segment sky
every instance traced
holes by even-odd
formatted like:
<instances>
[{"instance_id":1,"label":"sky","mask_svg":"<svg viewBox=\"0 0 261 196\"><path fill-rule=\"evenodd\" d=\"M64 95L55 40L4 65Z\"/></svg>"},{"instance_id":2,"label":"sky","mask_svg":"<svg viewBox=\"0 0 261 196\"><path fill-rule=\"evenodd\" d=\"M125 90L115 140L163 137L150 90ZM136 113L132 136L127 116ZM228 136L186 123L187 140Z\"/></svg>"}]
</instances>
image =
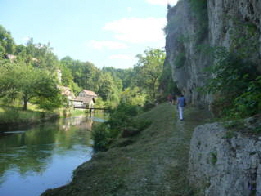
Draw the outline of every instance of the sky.
<instances>
[{"instance_id":1,"label":"sky","mask_svg":"<svg viewBox=\"0 0 261 196\"><path fill-rule=\"evenodd\" d=\"M100 68L104 67L127 68L133 67L137 61L136 54L143 54L145 49L152 48L165 48L165 36L162 29L166 26L167 3L173 6L179 0L0 0L0 23L6 30L10 32L14 39L16 44L25 44L31 37L35 43L47 44L50 43L54 53L60 59L66 56L85 62L90 62Z\"/></svg>"}]
</instances>

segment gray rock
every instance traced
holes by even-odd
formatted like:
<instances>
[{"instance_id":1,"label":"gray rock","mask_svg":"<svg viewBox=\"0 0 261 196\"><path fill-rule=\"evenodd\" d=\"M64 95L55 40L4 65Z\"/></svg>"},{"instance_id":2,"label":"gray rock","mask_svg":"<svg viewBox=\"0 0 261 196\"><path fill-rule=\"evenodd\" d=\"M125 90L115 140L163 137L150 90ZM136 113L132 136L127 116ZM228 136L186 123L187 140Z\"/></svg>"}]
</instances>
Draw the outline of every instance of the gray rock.
<instances>
[{"instance_id":1,"label":"gray rock","mask_svg":"<svg viewBox=\"0 0 261 196\"><path fill-rule=\"evenodd\" d=\"M198 126L195 130L190 144L189 167L189 176L191 185L202 191L202 195L209 196L245 196L255 192L257 196L261 191L261 142L254 137L251 138L236 132L232 138L228 137L226 129L219 123L214 123Z\"/></svg>"},{"instance_id":2,"label":"gray rock","mask_svg":"<svg viewBox=\"0 0 261 196\"><path fill-rule=\"evenodd\" d=\"M189 0L180 0L176 6L168 9L167 20L168 22L166 36L166 50L167 56L165 65L170 65L172 69L172 77L174 81L176 81L178 87L185 95L188 101L195 105L201 105L201 104L210 106L213 100L213 96L200 93L196 90L198 87L202 87L212 76L204 71L205 68L213 65L213 60L207 52L208 49L202 50L198 49L203 46L208 46L212 47L219 46L223 46L228 49L230 48L232 41L231 32L235 30L238 23L254 25L257 29L259 36L255 41L259 44L260 50L253 53L251 59L260 66L258 68L261 73L261 62L260 58L261 50L261 35L260 31L261 27L261 0L207 0L207 14L203 20L207 22L207 29L202 32L202 21L197 18L190 5Z\"/></svg>"}]
</instances>

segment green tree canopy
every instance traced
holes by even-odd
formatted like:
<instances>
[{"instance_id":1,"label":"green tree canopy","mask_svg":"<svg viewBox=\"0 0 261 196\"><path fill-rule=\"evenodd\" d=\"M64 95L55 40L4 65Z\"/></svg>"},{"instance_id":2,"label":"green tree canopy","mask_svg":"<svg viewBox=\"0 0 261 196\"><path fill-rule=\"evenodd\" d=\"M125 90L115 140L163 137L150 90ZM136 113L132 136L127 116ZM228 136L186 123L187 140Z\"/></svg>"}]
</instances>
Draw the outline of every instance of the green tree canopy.
<instances>
[{"instance_id":1,"label":"green tree canopy","mask_svg":"<svg viewBox=\"0 0 261 196\"><path fill-rule=\"evenodd\" d=\"M159 49L149 49L144 51L144 55L141 54L137 55L138 61L134 69L135 75L135 85L140 87L145 90L145 91L148 95L149 99L154 100L156 97L158 89L159 83L159 79L161 76L164 62L165 58L165 52Z\"/></svg>"},{"instance_id":2,"label":"green tree canopy","mask_svg":"<svg viewBox=\"0 0 261 196\"><path fill-rule=\"evenodd\" d=\"M56 82L48 71L38 68L33 67L24 63L7 63L0 66L0 90L1 88L0 95L2 97L7 97L15 99L16 98L22 98L23 102L23 109L27 111L27 103L31 100L37 104L44 109L51 110L61 105L61 100L59 97L60 93L56 85ZM50 104L46 104L47 101Z\"/></svg>"},{"instance_id":3,"label":"green tree canopy","mask_svg":"<svg viewBox=\"0 0 261 196\"><path fill-rule=\"evenodd\" d=\"M11 32L8 32L1 24L0 27L0 55L11 54L15 53L14 52L15 46L14 40L10 33Z\"/></svg>"}]
</instances>

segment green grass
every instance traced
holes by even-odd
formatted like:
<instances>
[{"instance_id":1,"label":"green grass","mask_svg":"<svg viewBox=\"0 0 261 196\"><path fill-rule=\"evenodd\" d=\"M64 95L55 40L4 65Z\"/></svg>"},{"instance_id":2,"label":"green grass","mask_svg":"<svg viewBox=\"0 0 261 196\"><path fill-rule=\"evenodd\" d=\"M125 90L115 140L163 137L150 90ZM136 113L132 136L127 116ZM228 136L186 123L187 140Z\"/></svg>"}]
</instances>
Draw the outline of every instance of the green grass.
<instances>
[{"instance_id":1,"label":"green grass","mask_svg":"<svg viewBox=\"0 0 261 196\"><path fill-rule=\"evenodd\" d=\"M149 111L135 117L140 121L153 122L137 135L127 138L118 137L118 139L112 147L106 152L100 152L95 154L92 160L80 166L74 171L72 183L48 193L43 196L55 195L59 196L66 195L77 192L77 195L94 195L98 196L121 195L133 195L152 196L150 195L192 196L192 190L188 183L187 175L189 152L189 142L193 132L194 127L207 119L203 112L195 111L190 108L186 108L185 113L186 121L182 122L177 120L176 107L168 104L160 104ZM213 162L215 162L215 157L213 157Z\"/></svg>"},{"instance_id":2,"label":"green grass","mask_svg":"<svg viewBox=\"0 0 261 196\"><path fill-rule=\"evenodd\" d=\"M0 124L13 124L30 123L39 122L41 121L43 116L43 112L30 110L24 111L23 112L22 108L16 107L9 107L3 106L1 107L0 108ZM53 115L55 115L55 113L45 113L44 115L46 119L47 118Z\"/></svg>"}]
</instances>

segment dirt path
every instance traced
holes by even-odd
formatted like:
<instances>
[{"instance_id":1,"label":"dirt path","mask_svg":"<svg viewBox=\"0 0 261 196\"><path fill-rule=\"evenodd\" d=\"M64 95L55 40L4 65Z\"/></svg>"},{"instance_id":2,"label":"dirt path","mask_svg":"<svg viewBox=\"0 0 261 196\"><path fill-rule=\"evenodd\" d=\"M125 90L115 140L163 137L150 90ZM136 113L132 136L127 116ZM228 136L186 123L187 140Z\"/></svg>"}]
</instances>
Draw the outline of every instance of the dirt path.
<instances>
[{"instance_id":1,"label":"dirt path","mask_svg":"<svg viewBox=\"0 0 261 196\"><path fill-rule=\"evenodd\" d=\"M140 116L141 119L152 120L153 122L149 128L143 131L137 136L128 139L131 144L124 147L117 147L111 148L107 153L97 153L90 162L84 163L75 170L72 182L64 187L50 190L44 193L43 196L49 196L53 195L58 196L182 196L191 195L186 177L187 173L188 161L189 142L195 126L204 122L207 118L203 117L204 111L196 111L190 108L185 111L185 121L177 121L175 107L168 104L161 104L149 112ZM125 141L119 140L119 144Z\"/></svg>"}]
</instances>

